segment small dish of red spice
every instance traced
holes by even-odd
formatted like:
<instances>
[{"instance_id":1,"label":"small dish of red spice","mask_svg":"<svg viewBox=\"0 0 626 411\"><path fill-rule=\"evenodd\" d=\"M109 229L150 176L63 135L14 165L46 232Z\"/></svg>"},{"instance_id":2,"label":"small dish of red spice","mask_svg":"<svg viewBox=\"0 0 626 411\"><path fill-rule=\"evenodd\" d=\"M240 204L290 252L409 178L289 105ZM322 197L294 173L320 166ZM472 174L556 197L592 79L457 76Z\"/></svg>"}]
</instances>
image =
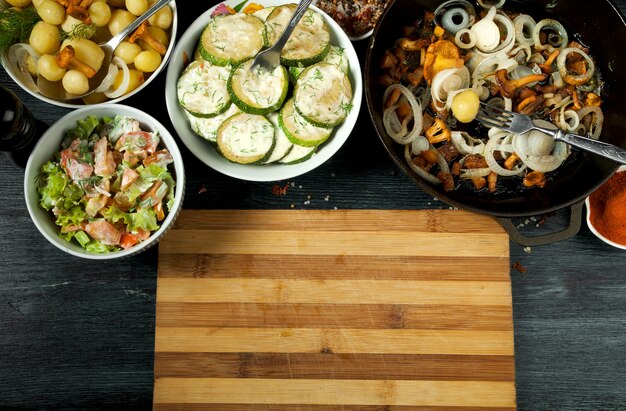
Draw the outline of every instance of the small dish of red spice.
<instances>
[{"instance_id":1,"label":"small dish of red spice","mask_svg":"<svg viewBox=\"0 0 626 411\"><path fill-rule=\"evenodd\" d=\"M618 171L597 190L590 195L586 200L587 214L587 223L591 231L599 238L608 244L618 248L626 250L626 166L621 166Z\"/></svg>"}]
</instances>

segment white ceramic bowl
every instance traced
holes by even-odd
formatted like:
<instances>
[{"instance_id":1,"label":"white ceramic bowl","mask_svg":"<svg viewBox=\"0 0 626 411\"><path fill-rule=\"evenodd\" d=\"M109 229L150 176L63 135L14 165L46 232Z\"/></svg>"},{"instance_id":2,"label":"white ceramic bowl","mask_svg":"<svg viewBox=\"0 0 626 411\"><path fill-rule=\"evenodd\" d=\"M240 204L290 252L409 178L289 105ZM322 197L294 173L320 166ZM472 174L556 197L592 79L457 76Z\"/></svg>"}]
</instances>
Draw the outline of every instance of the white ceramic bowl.
<instances>
[{"instance_id":1,"label":"white ceramic bowl","mask_svg":"<svg viewBox=\"0 0 626 411\"><path fill-rule=\"evenodd\" d=\"M585 201L586 209L586 218L587 224L591 232L599 238L599 239L612 246L619 249L626 250L626 245L620 244L610 240L605 237L600 233L597 230L592 224L590 219L591 213L590 200L588 196ZM621 166L616 172L626 172L626 166Z\"/></svg>"},{"instance_id":2,"label":"white ceramic bowl","mask_svg":"<svg viewBox=\"0 0 626 411\"><path fill-rule=\"evenodd\" d=\"M184 196L185 180L185 174L183 160L174 138L165 127L149 114L132 107L116 104L103 104L101 105L84 107L73 111L63 117L46 131L42 136L31 153L25 170L24 187L26 204L32 220L45 238L58 248L72 255L88 259L103 260L124 257L136 254L147 249L157 243L173 224L181 210ZM169 150L174 159L172 174L176 181L174 205L157 231L152 234L149 239L144 241L129 249L103 254L89 253L79 245L73 242L69 242L59 237L59 227L55 225L52 214L39 206L39 195L37 191L36 179L43 165L47 162L54 159L55 155L60 149L62 141L67 130L75 127L77 121L90 115L100 118L121 115L129 116L139 120L142 130L158 130L161 137L161 144Z\"/></svg>"},{"instance_id":3,"label":"white ceramic bowl","mask_svg":"<svg viewBox=\"0 0 626 411\"><path fill-rule=\"evenodd\" d=\"M178 102L176 86L179 77L185 67L185 57L192 58L201 33L208 23L214 8L208 10L192 23L179 40L167 69L166 86L166 101L170 118L179 136L183 142L196 157L210 167L226 175L243 180L254 181L272 181L289 179L301 175L314 169L324 163L336 153L348 138L358 118L363 93L361 72L358 57L350 40L336 22L318 9L311 6L325 17L331 32L331 44L339 46L345 49L349 60L350 70L349 78L353 87L353 108L343 123L336 127L328 141L323 144L311 158L301 163L288 165L278 164L256 165L244 165L232 163L217 153L211 144L193 132L185 115ZM290 3L290 1L270 0L256 0L253 2L267 7ZM242 0L227 0L222 3L234 8Z\"/></svg>"},{"instance_id":4,"label":"white ceramic bowl","mask_svg":"<svg viewBox=\"0 0 626 411\"><path fill-rule=\"evenodd\" d=\"M154 80L164 68L166 66L174 48L178 25L176 2L172 1L169 5L173 12L173 19L171 27L170 38L166 54L163 57L161 64L157 70L149 75L141 85L131 92L117 98L108 100L100 104L118 103L138 93ZM2 54L0 59L5 70L13 80L18 85L25 91L37 98L48 103L61 107L72 108L78 108L88 106L83 103L68 102L52 99L41 94L37 91L30 88L17 73L14 73L12 69L8 66L6 55Z\"/></svg>"}]
</instances>

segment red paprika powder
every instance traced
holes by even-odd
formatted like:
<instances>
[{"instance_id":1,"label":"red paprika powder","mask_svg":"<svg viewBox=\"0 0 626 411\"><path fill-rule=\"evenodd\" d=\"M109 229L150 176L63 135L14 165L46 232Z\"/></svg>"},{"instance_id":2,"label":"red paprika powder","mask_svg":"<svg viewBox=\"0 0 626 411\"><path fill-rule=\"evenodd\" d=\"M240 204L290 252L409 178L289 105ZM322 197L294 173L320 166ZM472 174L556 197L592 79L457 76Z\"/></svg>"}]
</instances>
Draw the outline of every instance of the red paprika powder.
<instances>
[{"instance_id":1,"label":"red paprika powder","mask_svg":"<svg viewBox=\"0 0 626 411\"><path fill-rule=\"evenodd\" d=\"M626 172L620 172L615 174L604 184L596 191L590 195L590 221L594 228L604 237L616 243L626 246Z\"/></svg>"}]
</instances>

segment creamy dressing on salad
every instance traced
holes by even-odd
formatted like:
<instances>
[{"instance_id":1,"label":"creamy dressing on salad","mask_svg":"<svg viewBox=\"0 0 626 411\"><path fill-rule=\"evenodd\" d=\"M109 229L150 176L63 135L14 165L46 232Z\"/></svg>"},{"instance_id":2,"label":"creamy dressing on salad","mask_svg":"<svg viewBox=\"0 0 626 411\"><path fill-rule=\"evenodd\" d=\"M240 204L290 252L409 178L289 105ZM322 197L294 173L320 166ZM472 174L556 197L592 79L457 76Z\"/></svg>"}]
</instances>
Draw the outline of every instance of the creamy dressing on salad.
<instances>
[{"instance_id":1,"label":"creamy dressing on salad","mask_svg":"<svg viewBox=\"0 0 626 411\"><path fill-rule=\"evenodd\" d=\"M104 253L130 248L150 237L151 233L159 229L161 222L174 203L174 179L167 169L174 159L167 149L161 149L159 132L143 131L136 119L119 116L101 119L90 116L78 122L77 127L68 131L56 160L50 161L42 166L38 190L41 207L51 212L60 228L60 236L68 241L75 241L89 252Z\"/></svg>"}]
</instances>

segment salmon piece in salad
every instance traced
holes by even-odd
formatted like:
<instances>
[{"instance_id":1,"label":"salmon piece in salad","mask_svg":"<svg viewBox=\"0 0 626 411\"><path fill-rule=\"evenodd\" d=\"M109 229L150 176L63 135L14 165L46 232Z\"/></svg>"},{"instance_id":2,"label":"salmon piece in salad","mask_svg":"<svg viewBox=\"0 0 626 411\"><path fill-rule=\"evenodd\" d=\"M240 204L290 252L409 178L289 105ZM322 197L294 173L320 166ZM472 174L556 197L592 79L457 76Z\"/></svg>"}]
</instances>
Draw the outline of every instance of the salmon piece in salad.
<instances>
[{"instance_id":1,"label":"salmon piece in salad","mask_svg":"<svg viewBox=\"0 0 626 411\"><path fill-rule=\"evenodd\" d=\"M100 119L90 116L77 122L77 126L67 132L61 149L53 160L43 165L38 189L41 207L53 214L56 224L60 227L59 235L68 241L76 241L90 253L105 253L130 248L148 239L160 226L170 208L174 203L175 181L167 167L174 161L170 152L160 145L160 137L157 131L152 132L141 130L139 122L129 117L117 116L113 118Z\"/></svg>"},{"instance_id":2,"label":"salmon piece in salad","mask_svg":"<svg viewBox=\"0 0 626 411\"><path fill-rule=\"evenodd\" d=\"M116 169L117 165L114 158L113 153L109 150L108 145L108 141L106 137L103 137L95 143L94 148L95 164L94 171L96 175L104 177L109 177L113 175Z\"/></svg>"},{"instance_id":3,"label":"salmon piece in salad","mask_svg":"<svg viewBox=\"0 0 626 411\"><path fill-rule=\"evenodd\" d=\"M85 227L85 231L93 238L99 241L103 244L113 246L119 244L122 234L114 225L105 220L98 220L87 223Z\"/></svg>"}]
</instances>

